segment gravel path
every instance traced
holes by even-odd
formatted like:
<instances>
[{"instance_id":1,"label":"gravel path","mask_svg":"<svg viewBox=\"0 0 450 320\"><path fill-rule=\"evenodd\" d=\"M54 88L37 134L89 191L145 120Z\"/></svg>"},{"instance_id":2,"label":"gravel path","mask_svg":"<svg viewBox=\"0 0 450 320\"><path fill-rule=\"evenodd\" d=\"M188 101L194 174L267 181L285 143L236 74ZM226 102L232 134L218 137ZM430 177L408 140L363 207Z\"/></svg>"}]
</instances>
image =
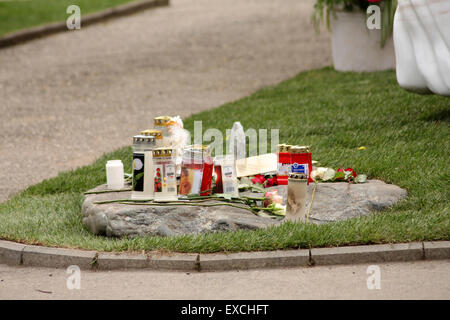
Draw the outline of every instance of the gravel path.
<instances>
[{"instance_id":1,"label":"gravel path","mask_svg":"<svg viewBox=\"0 0 450 320\"><path fill-rule=\"evenodd\" d=\"M329 35L325 32L315 33L310 23L313 0L173 0L170 7L147 10L135 15L112 20L75 31L62 33L14 47L0 50L0 176L6 184L0 186L0 201L4 201L13 194L32 184L56 175L60 171L91 163L103 153L131 143L131 136L140 130L151 126L153 117L162 114L186 116L243 97L261 88L291 77L303 70L316 68L331 64Z\"/></svg>"}]
</instances>

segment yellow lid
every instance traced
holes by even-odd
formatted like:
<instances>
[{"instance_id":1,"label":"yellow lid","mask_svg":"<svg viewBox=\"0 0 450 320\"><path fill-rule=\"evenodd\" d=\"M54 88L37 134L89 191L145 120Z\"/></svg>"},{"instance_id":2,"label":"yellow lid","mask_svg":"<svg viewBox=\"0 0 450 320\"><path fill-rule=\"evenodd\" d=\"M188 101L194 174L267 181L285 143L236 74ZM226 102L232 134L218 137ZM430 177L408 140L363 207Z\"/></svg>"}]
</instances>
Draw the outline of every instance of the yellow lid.
<instances>
[{"instance_id":1,"label":"yellow lid","mask_svg":"<svg viewBox=\"0 0 450 320\"><path fill-rule=\"evenodd\" d=\"M149 136L153 136L157 139L162 139L162 132L161 130L153 129L146 129L148 130L141 131L141 135Z\"/></svg>"},{"instance_id":2,"label":"yellow lid","mask_svg":"<svg viewBox=\"0 0 450 320\"><path fill-rule=\"evenodd\" d=\"M286 152L287 148L287 145L285 144L278 144L278 152Z\"/></svg>"},{"instance_id":3,"label":"yellow lid","mask_svg":"<svg viewBox=\"0 0 450 320\"><path fill-rule=\"evenodd\" d=\"M175 155L175 149L170 148L166 148L162 147L161 148L157 148L153 150L153 157L169 157Z\"/></svg>"},{"instance_id":4,"label":"yellow lid","mask_svg":"<svg viewBox=\"0 0 450 320\"><path fill-rule=\"evenodd\" d=\"M169 116L161 116L154 118L154 125L157 126L167 126L171 119L171 117Z\"/></svg>"},{"instance_id":5,"label":"yellow lid","mask_svg":"<svg viewBox=\"0 0 450 320\"><path fill-rule=\"evenodd\" d=\"M291 152L294 153L310 153L311 151L310 147L308 146L292 146L291 148Z\"/></svg>"}]
</instances>

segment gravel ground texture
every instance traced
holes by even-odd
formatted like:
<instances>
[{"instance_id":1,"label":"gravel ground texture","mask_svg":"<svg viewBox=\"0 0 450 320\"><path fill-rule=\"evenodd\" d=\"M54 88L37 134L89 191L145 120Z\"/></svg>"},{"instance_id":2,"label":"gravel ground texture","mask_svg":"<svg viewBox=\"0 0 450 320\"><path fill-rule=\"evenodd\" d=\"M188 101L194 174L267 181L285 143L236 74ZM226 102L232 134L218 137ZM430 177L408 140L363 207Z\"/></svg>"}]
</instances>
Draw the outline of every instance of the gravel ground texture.
<instances>
[{"instance_id":1,"label":"gravel ground texture","mask_svg":"<svg viewBox=\"0 0 450 320\"><path fill-rule=\"evenodd\" d=\"M134 15L110 20L75 31L69 31L0 50L0 176L6 183L0 186L0 201L4 201L26 187L56 175L61 171L88 164L104 153L131 144L131 137L139 131L151 127L153 118L158 115L178 115L185 116L241 98L265 86L275 84L305 70L332 64L329 35L325 30L318 35L311 24L313 0L172 0L169 7L146 10Z\"/></svg>"}]
</instances>

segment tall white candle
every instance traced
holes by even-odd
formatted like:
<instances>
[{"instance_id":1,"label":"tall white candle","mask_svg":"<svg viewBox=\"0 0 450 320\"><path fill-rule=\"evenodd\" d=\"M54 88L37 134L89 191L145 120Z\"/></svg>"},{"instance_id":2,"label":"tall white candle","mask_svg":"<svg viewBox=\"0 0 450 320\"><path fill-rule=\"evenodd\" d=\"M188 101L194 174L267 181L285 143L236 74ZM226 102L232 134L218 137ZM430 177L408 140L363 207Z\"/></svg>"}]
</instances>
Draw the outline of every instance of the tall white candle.
<instances>
[{"instance_id":1,"label":"tall white candle","mask_svg":"<svg viewBox=\"0 0 450 320\"><path fill-rule=\"evenodd\" d=\"M307 220L306 213L306 204L307 182L308 176L305 174L294 174L289 174L288 183L287 206L286 211L286 215L285 219L291 221L303 221Z\"/></svg>"}]
</instances>

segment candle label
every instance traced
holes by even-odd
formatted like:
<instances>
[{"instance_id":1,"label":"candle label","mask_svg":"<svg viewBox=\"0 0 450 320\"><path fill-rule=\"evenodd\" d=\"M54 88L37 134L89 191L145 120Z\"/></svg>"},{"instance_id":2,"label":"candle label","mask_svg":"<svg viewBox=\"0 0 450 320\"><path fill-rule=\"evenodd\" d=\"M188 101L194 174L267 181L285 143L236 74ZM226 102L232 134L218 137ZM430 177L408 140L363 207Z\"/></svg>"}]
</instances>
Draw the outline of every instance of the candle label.
<instances>
[{"instance_id":1,"label":"candle label","mask_svg":"<svg viewBox=\"0 0 450 320\"><path fill-rule=\"evenodd\" d=\"M133 153L133 177L132 190L135 191L143 192L144 190L144 171L145 155L142 153Z\"/></svg>"},{"instance_id":2,"label":"candle label","mask_svg":"<svg viewBox=\"0 0 450 320\"><path fill-rule=\"evenodd\" d=\"M291 172L294 173L303 173L307 175L309 174L308 170L309 172L308 164L303 164L294 163L291 167Z\"/></svg>"},{"instance_id":3,"label":"candle label","mask_svg":"<svg viewBox=\"0 0 450 320\"><path fill-rule=\"evenodd\" d=\"M237 185L237 179L234 173L233 166L234 165L232 165L226 164L222 165L222 178L223 192L226 194L231 194L235 196L239 195L238 194Z\"/></svg>"},{"instance_id":4,"label":"candle label","mask_svg":"<svg viewBox=\"0 0 450 320\"><path fill-rule=\"evenodd\" d=\"M173 164L166 164L165 167L165 186L168 193L177 193L176 182L176 166Z\"/></svg>"},{"instance_id":5,"label":"candle label","mask_svg":"<svg viewBox=\"0 0 450 320\"><path fill-rule=\"evenodd\" d=\"M154 168L154 192L161 192L163 191L162 186L163 188L163 166L161 165L155 165Z\"/></svg>"}]
</instances>

